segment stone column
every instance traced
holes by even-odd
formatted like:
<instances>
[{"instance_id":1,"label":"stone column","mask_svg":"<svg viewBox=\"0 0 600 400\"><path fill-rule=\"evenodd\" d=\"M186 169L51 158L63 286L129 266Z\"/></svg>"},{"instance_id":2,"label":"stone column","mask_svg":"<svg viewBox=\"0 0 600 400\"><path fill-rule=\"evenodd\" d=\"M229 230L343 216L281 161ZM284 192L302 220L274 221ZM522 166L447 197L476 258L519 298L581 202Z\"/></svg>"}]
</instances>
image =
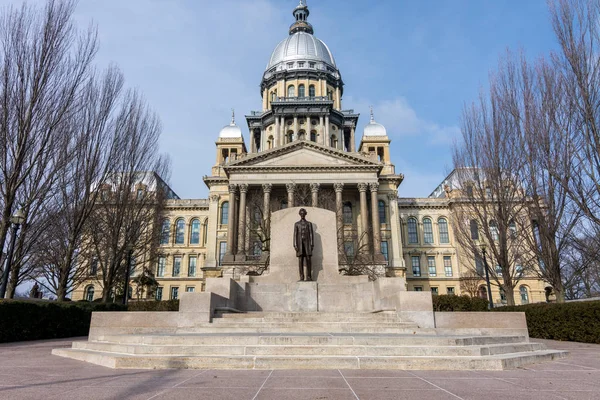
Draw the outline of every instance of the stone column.
<instances>
[{"instance_id":1,"label":"stone column","mask_svg":"<svg viewBox=\"0 0 600 400\"><path fill-rule=\"evenodd\" d=\"M228 226L227 247L227 251L226 255L230 256L234 254L235 238L237 233L235 224L236 206L236 199L237 185L233 184L228 185L229 193L229 205Z\"/></svg>"},{"instance_id":2,"label":"stone column","mask_svg":"<svg viewBox=\"0 0 600 400\"><path fill-rule=\"evenodd\" d=\"M380 237L380 222L378 208L378 195L379 183L370 183L371 199L371 211L373 234L373 255L381 254Z\"/></svg>"},{"instance_id":3,"label":"stone column","mask_svg":"<svg viewBox=\"0 0 600 400\"><path fill-rule=\"evenodd\" d=\"M325 136L324 121L324 117L322 116L320 116L319 123L319 133L320 135L319 142L321 145L325 145Z\"/></svg>"},{"instance_id":4,"label":"stone column","mask_svg":"<svg viewBox=\"0 0 600 400\"><path fill-rule=\"evenodd\" d=\"M298 139L299 126L298 121L298 116L294 116L294 131L292 141L294 141Z\"/></svg>"},{"instance_id":5,"label":"stone column","mask_svg":"<svg viewBox=\"0 0 600 400\"><path fill-rule=\"evenodd\" d=\"M261 127L261 146L260 151L263 152L266 150L268 138L267 140L267 130L263 127Z\"/></svg>"},{"instance_id":6,"label":"stone column","mask_svg":"<svg viewBox=\"0 0 600 400\"><path fill-rule=\"evenodd\" d=\"M367 195L368 183L359 183L358 188L360 195L360 204L361 226L359 245L362 249L364 254L364 250L368 249L369 245L368 228L368 214L367 199Z\"/></svg>"},{"instance_id":7,"label":"stone column","mask_svg":"<svg viewBox=\"0 0 600 400\"><path fill-rule=\"evenodd\" d=\"M330 128L329 115L326 115L325 118L325 144L326 146L330 146Z\"/></svg>"},{"instance_id":8,"label":"stone column","mask_svg":"<svg viewBox=\"0 0 600 400\"><path fill-rule=\"evenodd\" d=\"M312 206L313 208L317 208L318 206L318 195L320 187L320 184L318 183L311 183L310 186L312 197Z\"/></svg>"},{"instance_id":9,"label":"stone column","mask_svg":"<svg viewBox=\"0 0 600 400\"><path fill-rule=\"evenodd\" d=\"M239 218L238 247L238 254L245 255L246 235L247 235L246 222L246 202L248 190L248 184L239 184L240 194L239 214Z\"/></svg>"},{"instance_id":10,"label":"stone column","mask_svg":"<svg viewBox=\"0 0 600 400\"><path fill-rule=\"evenodd\" d=\"M276 115L275 118L275 134L274 139L273 148L279 147L280 130L281 128L280 124L280 120L279 116Z\"/></svg>"},{"instance_id":11,"label":"stone column","mask_svg":"<svg viewBox=\"0 0 600 400\"><path fill-rule=\"evenodd\" d=\"M350 145L350 150L351 152L355 152L356 151L355 146L355 127L353 127L351 128Z\"/></svg>"},{"instance_id":12,"label":"stone column","mask_svg":"<svg viewBox=\"0 0 600 400\"><path fill-rule=\"evenodd\" d=\"M392 253L390 256L390 266L392 267L399 268L404 267L403 258L403 253L401 235L401 228L399 216L398 204L397 200L399 191L395 190L388 194L389 210L389 217L391 233L391 247Z\"/></svg>"},{"instance_id":13,"label":"stone column","mask_svg":"<svg viewBox=\"0 0 600 400\"><path fill-rule=\"evenodd\" d=\"M205 265L205 267L212 268L216 268L218 263L217 262L218 255L217 246L217 229L219 209L219 195L215 194L211 194L209 197L209 214L207 231L206 252L207 250Z\"/></svg>"},{"instance_id":14,"label":"stone column","mask_svg":"<svg viewBox=\"0 0 600 400\"><path fill-rule=\"evenodd\" d=\"M270 196L272 189L273 184L267 183L269 184L264 184L262 185L263 193L263 214L264 226L266 230L270 229L268 227L270 219Z\"/></svg>"},{"instance_id":15,"label":"stone column","mask_svg":"<svg viewBox=\"0 0 600 400\"><path fill-rule=\"evenodd\" d=\"M341 102L341 92L339 87L337 87L336 90L336 97L338 110L341 110L342 107Z\"/></svg>"},{"instance_id":16,"label":"stone column","mask_svg":"<svg viewBox=\"0 0 600 400\"><path fill-rule=\"evenodd\" d=\"M343 200L342 196L344 185L343 183L334 183L334 189L336 197L336 214L337 228L336 226L338 245L338 252L341 252L343 248Z\"/></svg>"},{"instance_id":17,"label":"stone column","mask_svg":"<svg viewBox=\"0 0 600 400\"><path fill-rule=\"evenodd\" d=\"M294 196L296 188L296 184L294 183L288 183L286 185L288 196L288 208L290 208L294 207Z\"/></svg>"},{"instance_id":18,"label":"stone column","mask_svg":"<svg viewBox=\"0 0 600 400\"><path fill-rule=\"evenodd\" d=\"M338 128L339 134L338 145L338 149L343 150L344 150L344 137L345 133L343 125L339 130Z\"/></svg>"}]
</instances>

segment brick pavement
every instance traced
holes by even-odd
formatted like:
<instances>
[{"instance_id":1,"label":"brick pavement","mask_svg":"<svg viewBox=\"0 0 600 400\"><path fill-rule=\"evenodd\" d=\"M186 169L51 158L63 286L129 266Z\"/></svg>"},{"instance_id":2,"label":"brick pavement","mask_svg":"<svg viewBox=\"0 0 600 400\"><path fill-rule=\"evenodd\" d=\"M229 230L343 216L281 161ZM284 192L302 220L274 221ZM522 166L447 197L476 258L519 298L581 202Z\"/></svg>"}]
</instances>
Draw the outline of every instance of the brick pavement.
<instances>
[{"instance_id":1,"label":"brick pavement","mask_svg":"<svg viewBox=\"0 0 600 400\"><path fill-rule=\"evenodd\" d=\"M457 399L486 400L520 398L531 400L581 399L600 400L600 345L534 340L546 343L549 349L567 349L572 354L567 358L550 363L531 365L517 370L499 371L385 371L377 370L245 371L187 370L114 370L50 355L50 349L60 347L70 347L71 339L61 340L24 342L0 345L0 400L20 400L24 399L63 400L137 399L144 400L183 399L238 400L270 399L275 400L402 400L406 399L435 400Z\"/></svg>"}]
</instances>

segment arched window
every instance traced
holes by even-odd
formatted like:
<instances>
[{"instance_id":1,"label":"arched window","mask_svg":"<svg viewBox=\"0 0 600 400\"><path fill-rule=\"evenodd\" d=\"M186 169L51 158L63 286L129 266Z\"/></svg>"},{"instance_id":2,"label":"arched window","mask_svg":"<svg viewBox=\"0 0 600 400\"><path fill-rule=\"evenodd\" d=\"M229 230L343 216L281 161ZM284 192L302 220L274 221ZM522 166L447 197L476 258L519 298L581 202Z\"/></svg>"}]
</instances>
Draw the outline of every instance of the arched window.
<instances>
[{"instance_id":1,"label":"arched window","mask_svg":"<svg viewBox=\"0 0 600 400\"><path fill-rule=\"evenodd\" d=\"M414 218L409 218L407 222L408 230L408 243L411 244L417 244L418 242L417 220Z\"/></svg>"},{"instance_id":2,"label":"arched window","mask_svg":"<svg viewBox=\"0 0 600 400\"><path fill-rule=\"evenodd\" d=\"M478 297L482 299L486 299L486 301L488 297L487 294L487 290L485 286L484 285L480 285L478 291Z\"/></svg>"},{"instance_id":3,"label":"arched window","mask_svg":"<svg viewBox=\"0 0 600 400\"><path fill-rule=\"evenodd\" d=\"M433 244L433 231L432 222L430 218L424 218L423 221L424 239L424 243L427 244Z\"/></svg>"},{"instance_id":4,"label":"arched window","mask_svg":"<svg viewBox=\"0 0 600 400\"><path fill-rule=\"evenodd\" d=\"M337 139L335 135L331 135L330 142L330 147L334 147L333 148L337 147Z\"/></svg>"},{"instance_id":5,"label":"arched window","mask_svg":"<svg viewBox=\"0 0 600 400\"><path fill-rule=\"evenodd\" d=\"M181 218L176 221L176 227L175 244L184 244L185 220Z\"/></svg>"},{"instance_id":6,"label":"arched window","mask_svg":"<svg viewBox=\"0 0 600 400\"><path fill-rule=\"evenodd\" d=\"M283 199L281 202L281 209L287 209L288 207L288 203L287 199Z\"/></svg>"},{"instance_id":7,"label":"arched window","mask_svg":"<svg viewBox=\"0 0 600 400\"><path fill-rule=\"evenodd\" d=\"M496 241L499 240L499 234L497 222L493 220L491 220L489 224L490 234L492 238L492 240Z\"/></svg>"},{"instance_id":8,"label":"arched window","mask_svg":"<svg viewBox=\"0 0 600 400\"><path fill-rule=\"evenodd\" d=\"M291 143L293 140L293 131L288 131L287 135L287 139L288 143Z\"/></svg>"},{"instance_id":9,"label":"arched window","mask_svg":"<svg viewBox=\"0 0 600 400\"><path fill-rule=\"evenodd\" d=\"M309 97L314 97L316 96L315 87L314 85L310 85L309 88Z\"/></svg>"},{"instance_id":10,"label":"arched window","mask_svg":"<svg viewBox=\"0 0 600 400\"><path fill-rule=\"evenodd\" d=\"M348 202L345 202L343 206L343 223L346 224L353 224L353 220L352 203Z\"/></svg>"},{"instance_id":11,"label":"arched window","mask_svg":"<svg viewBox=\"0 0 600 400\"><path fill-rule=\"evenodd\" d=\"M300 140L304 140L306 135L306 132L304 130L300 130L298 134L298 139Z\"/></svg>"},{"instance_id":12,"label":"arched window","mask_svg":"<svg viewBox=\"0 0 600 400\"><path fill-rule=\"evenodd\" d=\"M514 220L511 220L508 225L510 237L514 239L515 238L516 238L517 231L516 224Z\"/></svg>"},{"instance_id":13,"label":"arched window","mask_svg":"<svg viewBox=\"0 0 600 400\"><path fill-rule=\"evenodd\" d=\"M208 219L206 219L203 224L203 245L206 245L207 241L208 233Z\"/></svg>"},{"instance_id":14,"label":"arched window","mask_svg":"<svg viewBox=\"0 0 600 400\"><path fill-rule=\"evenodd\" d=\"M448 244L450 243L449 238L448 223L446 219L441 217L438 221L439 239L441 244Z\"/></svg>"},{"instance_id":15,"label":"arched window","mask_svg":"<svg viewBox=\"0 0 600 400\"><path fill-rule=\"evenodd\" d=\"M200 242L200 222L198 219L194 219L191 224L191 231L190 244L195 245L199 244Z\"/></svg>"},{"instance_id":16,"label":"arched window","mask_svg":"<svg viewBox=\"0 0 600 400\"><path fill-rule=\"evenodd\" d=\"M314 131L311 131L310 135L310 139L312 142L316 142L317 140L317 132L313 130Z\"/></svg>"},{"instance_id":17,"label":"arched window","mask_svg":"<svg viewBox=\"0 0 600 400\"><path fill-rule=\"evenodd\" d=\"M387 224L386 203L382 200L379 200L378 203L378 211L379 215L380 223L385 224Z\"/></svg>"},{"instance_id":18,"label":"arched window","mask_svg":"<svg viewBox=\"0 0 600 400\"><path fill-rule=\"evenodd\" d=\"M162 224L161 231L161 235L160 244L163 245L169 244L170 234L170 222L168 219L164 219Z\"/></svg>"},{"instance_id":19,"label":"arched window","mask_svg":"<svg viewBox=\"0 0 600 400\"><path fill-rule=\"evenodd\" d=\"M229 202L223 202L221 206L221 213L220 224L222 225L226 225L228 224L229 216Z\"/></svg>"},{"instance_id":20,"label":"arched window","mask_svg":"<svg viewBox=\"0 0 600 400\"><path fill-rule=\"evenodd\" d=\"M471 239L474 240L479 240L479 230L477 220L471 220L470 223L470 227Z\"/></svg>"},{"instance_id":21,"label":"arched window","mask_svg":"<svg viewBox=\"0 0 600 400\"><path fill-rule=\"evenodd\" d=\"M298 97L305 97L305 86L304 84L300 84L298 88Z\"/></svg>"},{"instance_id":22,"label":"arched window","mask_svg":"<svg viewBox=\"0 0 600 400\"><path fill-rule=\"evenodd\" d=\"M529 302L528 288L524 285L521 285L519 291L520 291L521 303L524 304L528 304Z\"/></svg>"},{"instance_id":23,"label":"arched window","mask_svg":"<svg viewBox=\"0 0 600 400\"><path fill-rule=\"evenodd\" d=\"M89 302L92 302L94 299L94 291L95 293L94 287L93 285L89 285L85 290L85 300Z\"/></svg>"},{"instance_id":24,"label":"arched window","mask_svg":"<svg viewBox=\"0 0 600 400\"><path fill-rule=\"evenodd\" d=\"M287 96L290 97L295 97L295 87L292 85L291 84L288 88L288 92Z\"/></svg>"}]
</instances>

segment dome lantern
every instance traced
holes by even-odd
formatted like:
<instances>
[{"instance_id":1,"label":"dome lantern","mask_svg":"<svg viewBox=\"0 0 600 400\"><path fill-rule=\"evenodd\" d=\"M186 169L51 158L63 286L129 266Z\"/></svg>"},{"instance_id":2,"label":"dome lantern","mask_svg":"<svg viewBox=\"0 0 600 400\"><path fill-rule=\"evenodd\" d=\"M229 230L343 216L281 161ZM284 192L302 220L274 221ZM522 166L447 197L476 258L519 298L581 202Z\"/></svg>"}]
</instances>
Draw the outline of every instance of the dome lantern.
<instances>
[{"instance_id":1,"label":"dome lantern","mask_svg":"<svg viewBox=\"0 0 600 400\"><path fill-rule=\"evenodd\" d=\"M308 17L310 13L307 5L306 4L306 0L300 0L299 5L294 9L293 14L297 21L291 26L289 31L290 35L299 32L305 32L312 35L315 32L311 24L307 22Z\"/></svg>"},{"instance_id":2,"label":"dome lantern","mask_svg":"<svg viewBox=\"0 0 600 400\"><path fill-rule=\"evenodd\" d=\"M368 125L364 129L363 137L380 137L387 136L387 132L386 128L382 125L376 122L374 116L373 107L371 107L370 116L370 121Z\"/></svg>"}]
</instances>

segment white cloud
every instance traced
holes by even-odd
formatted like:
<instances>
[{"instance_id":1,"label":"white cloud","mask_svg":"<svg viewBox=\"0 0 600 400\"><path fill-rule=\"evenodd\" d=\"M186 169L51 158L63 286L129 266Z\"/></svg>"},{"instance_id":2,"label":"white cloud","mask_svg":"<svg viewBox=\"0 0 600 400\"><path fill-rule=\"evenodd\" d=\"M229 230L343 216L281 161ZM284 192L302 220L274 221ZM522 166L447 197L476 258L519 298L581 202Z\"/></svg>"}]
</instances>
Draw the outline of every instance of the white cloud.
<instances>
[{"instance_id":1,"label":"white cloud","mask_svg":"<svg viewBox=\"0 0 600 400\"><path fill-rule=\"evenodd\" d=\"M365 115L371 105L373 105L376 122L383 124L386 128L390 137L422 136L425 140L425 144L436 145L450 145L460 134L460 128L456 126L444 126L437 123L420 118L417 113L410 105L404 97L398 97L392 100L384 100L373 102L363 99L354 99L350 96L345 99L345 105L355 109Z\"/></svg>"}]
</instances>

